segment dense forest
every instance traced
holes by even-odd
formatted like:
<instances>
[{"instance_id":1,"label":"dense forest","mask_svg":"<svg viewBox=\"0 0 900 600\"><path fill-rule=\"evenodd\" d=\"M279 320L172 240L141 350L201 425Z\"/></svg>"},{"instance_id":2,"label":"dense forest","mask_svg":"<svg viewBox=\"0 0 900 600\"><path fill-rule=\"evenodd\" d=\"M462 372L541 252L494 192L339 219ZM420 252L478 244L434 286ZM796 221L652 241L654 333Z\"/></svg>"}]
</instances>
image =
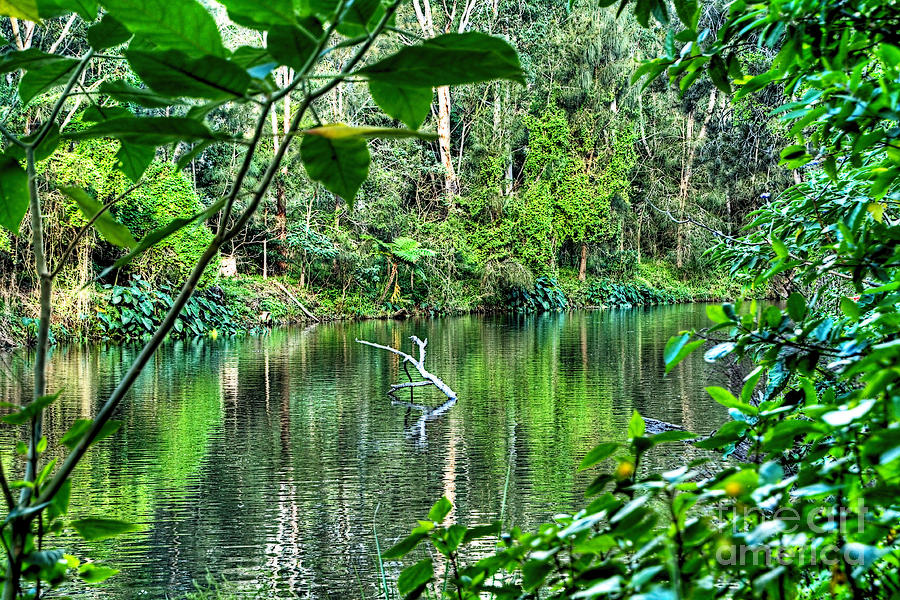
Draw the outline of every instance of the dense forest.
<instances>
[{"instance_id":1,"label":"dense forest","mask_svg":"<svg viewBox=\"0 0 900 600\"><path fill-rule=\"evenodd\" d=\"M698 3L694 0L577 1L423 0L10 0L1 2L3 115L0 119L0 342L19 349L0 354L2 547L3 599L104 595L93 586L123 578L115 564L137 555L166 579L160 597L185 596L168 575L204 568L211 579L190 598L230 597L226 575L275 583L263 597L295 597L335 562L338 574L315 591L322 597L345 596L354 577L360 597L481 599L897 598L900 593L900 226L900 7L891 0ZM335 323L271 332L276 324L337 317L432 316L461 312L465 317ZM203 550L196 542L211 508L216 546ZM152 593L126 579L109 597L130 598ZM507 500L532 509L511 520ZM635 305L694 303L630 311Z\"/></svg>"},{"instance_id":2,"label":"dense forest","mask_svg":"<svg viewBox=\"0 0 900 600\"><path fill-rule=\"evenodd\" d=\"M802 175L776 166L786 131L770 113L778 102L778 93L758 94L733 103L710 83L697 84L686 93L657 81L644 90L630 81L641 60L662 50L667 28L647 30L585 2L468 1L449 4L420 2L399 8L394 42L374 45L373 56L442 32L482 31L504 36L520 54L525 80L440 87L431 98L416 99L417 111L394 115L406 125L436 131L435 140L379 140L372 144L368 178L349 201L309 177L296 150L287 154L263 203L241 234L226 243L200 283L216 310L207 309L195 332L240 330L263 316L274 322L308 318L297 306L300 301L321 317L507 309L530 310L576 306L638 304L721 298L729 294L727 270L702 255L715 238L710 229L730 234L739 230L747 213ZM187 218L209 207L241 166L235 147L181 142L153 154L103 138L67 143L38 165L49 225L45 234L49 258L57 257L83 222L74 200L54 190L62 186L84 186L100 204L124 195L109 211L138 238L176 218ZM102 235L88 232L70 252L74 259L59 274L58 288L78 289L95 282L106 285L73 306L58 306L54 329L56 336L131 338L149 334L166 307L156 299L182 280L219 223L214 218L176 233L122 270L106 271L121 255ZM187 115L233 131L252 132L255 117L245 104L164 105L132 91L141 81L114 46L83 73L75 100L64 108L63 125L73 130L110 116L100 107L120 99L139 115ZM4 319L9 330L25 336L38 310L22 295L35 286L27 220L18 236L0 233ZM6 19L2 26L12 51L81 51L90 41L91 24L78 17L58 17L39 27ZM377 113L366 83L349 80L324 96L316 110L322 122L390 126L398 121ZM249 173L257 174L276 151L296 105L288 95L273 107ZM8 118L27 131L52 107L53 94L37 95ZM216 10L228 46L238 48L263 41L259 31L224 23L226 10ZM317 67L323 74L338 70L353 49L337 48ZM709 5L700 17L705 24L721 22L725 7ZM15 77L7 77L2 96L10 107L17 102ZM295 67L288 61L270 74L279 83L290 81ZM764 50L741 57L751 72L768 59ZM138 310L142 301L155 303L151 315Z\"/></svg>"}]
</instances>

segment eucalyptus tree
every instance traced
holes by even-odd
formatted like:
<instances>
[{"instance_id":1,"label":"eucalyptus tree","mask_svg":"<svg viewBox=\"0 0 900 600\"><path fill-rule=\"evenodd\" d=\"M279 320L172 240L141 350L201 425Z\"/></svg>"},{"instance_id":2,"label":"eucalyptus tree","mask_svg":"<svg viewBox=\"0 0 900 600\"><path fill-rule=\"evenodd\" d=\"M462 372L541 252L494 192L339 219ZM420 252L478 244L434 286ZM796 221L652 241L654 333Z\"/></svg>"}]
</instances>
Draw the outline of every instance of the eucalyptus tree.
<instances>
[{"instance_id":1,"label":"eucalyptus tree","mask_svg":"<svg viewBox=\"0 0 900 600\"><path fill-rule=\"evenodd\" d=\"M18 0L0 3L0 11L33 34L64 20L71 31L86 31L86 36L47 52L23 45L0 56L0 70L15 82L20 103L9 111L0 130L6 142L0 162L0 225L16 235L29 212L41 316L33 356L33 398L22 406L13 406L2 421L24 428L27 441L22 447L22 475L0 472L0 486L9 511L1 529L7 557L3 598L38 597L73 574L90 583L107 578L116 571L46 548L44 538L69 527L90 541L132 530L130 524L98 516L68 522L65 517L72 473L92 444L113 434L122 424L111 418L150 358L168 335L208 266L222 247L238 237L265 198L295 138L300 138L299 156L310 178L350 202L368 175L370 138L434 137L418 130L322 122L319 117L322 102L345 82L363 80L374 91L376 103L388 116L417 126L429 106L409 104L408 98L430 96L432 86L458 85L498 78L523 82L517 53L506 41L480 33L445 34L392 52L373 62L369 56L372 45L392 35L394 16L403 0L273 0L265 3L225 0L228 18L217 21L209 7L192 0ZM79 238L92 226L108 241L128 251L110 268L119 268L186 225L216 218L216 232L184 283L163 320L93 419L76 421L60 441L70 452L61 462L41 460L50 442L42 432L43 411L63 393L46 377L54 281ZM138 240L113 215L119 196L102 205L87 190L71 187L60 189L78 205L87 222L60 257L51 263L44 247L45 220L38 185L38 165L64 143L100 137L118 145L118 168L137 183L160 148L194 145L177 162L182 167L207 146L235 146L242 159L235 176L220 197L196 215L176 219ZM256 116L250 131L213 129L206 119L212 109L235 103ZM277 104L283 107L282 124L264 170L257 172L250 167L268 135L266 127ZM257 32L243 38L260 42L229 48L221 31L237 27ZM87 127L69 127L64 112L84 105L90 113ZM321 64L341 49L349 54L337 71L322 72ZM48 111L28 112L32 104L42 97L52 97ZM88 80L98 73L118 73L118 77ZM109 63L116 68L98 71L95 66Z\"/></svg>"}]
</instances>

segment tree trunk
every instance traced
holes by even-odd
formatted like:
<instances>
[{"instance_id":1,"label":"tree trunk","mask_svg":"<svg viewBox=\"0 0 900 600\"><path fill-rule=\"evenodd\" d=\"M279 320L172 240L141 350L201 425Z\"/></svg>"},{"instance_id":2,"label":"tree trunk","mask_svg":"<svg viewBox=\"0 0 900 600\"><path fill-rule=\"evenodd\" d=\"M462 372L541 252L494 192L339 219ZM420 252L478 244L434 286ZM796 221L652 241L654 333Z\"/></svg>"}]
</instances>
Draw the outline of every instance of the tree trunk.
<instances>
[{"instance_id":1,"label":"tree trunk","mask_svg":"<svg viewBox=\"0 0 900 600\"><path fill-rule=\"evenodd\" d=\"M683 219L685 212L687 199L690 188L690 182L698 144L694 143L693 134L695 119L694 109L688 113L685 127L684 150L682 164L682 173L679 187L678 202L679 219ZM684 224L679 223L676 228L676 266L680 268L684 265L686 237ZM702 124L696 138L697 143L705 137L707 128L712 116L716 98L716 92L715 87L710 94L707 110Z\"/></svg>"},{"instance_id":2,"label":"tree trunk","mask_svg":"<svg viewBox=\"0 0 900 600\"><path fill-rule=\"evenodd\" d=\"M581 243L581 254L578 277L578 280L582 282L586 280L586 269L588 252L588 248L586 243Z\"/></svg>"},{"instance_id":3,"label":"tree trunk","mask_svg":"<svg viewBox=\"0 0 900 600\"><path fill-rule=\"evenodd\" d=\"M459 194L459 185L452 159L450 139L451 127L450 113L451 107L450 87L444 86L437 88L438 106L438 118L437 129L440 158L444 171L444 190L447 197L452 198Z\"/></svg>"}]
</instances>

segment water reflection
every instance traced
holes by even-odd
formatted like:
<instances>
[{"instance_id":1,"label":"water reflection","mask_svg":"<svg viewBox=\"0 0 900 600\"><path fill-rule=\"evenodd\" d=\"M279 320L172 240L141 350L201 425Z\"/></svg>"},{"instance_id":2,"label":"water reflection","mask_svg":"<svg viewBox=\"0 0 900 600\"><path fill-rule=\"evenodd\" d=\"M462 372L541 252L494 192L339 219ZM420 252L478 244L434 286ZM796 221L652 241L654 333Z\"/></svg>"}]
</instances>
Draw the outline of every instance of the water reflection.
<instances>
[{"instance_id":1,"label":"water reflection","mask_svg":"<svg viewBox=\"0 0 900 600\"><path fill-rule=\"evenodd\" d=\"M104 598L177 597L208 571L226 576L244 589L320 598L375 597L379 588L373 527L384 549L395 541L443 494L457 505L451 518L466 524L492 521L502 515L506 524L530 528L554 513L579 508L591 474L575 472L579 460L598 442L623 439L632 410L706 434L727 416L701 389L719 379L699 356L687 361L668 377L663 374L661 351L672 332L704 324L704 306L673 307L551 315L341 323L277 332L266 338L171 343L156 355L116 417L127 422L120 433L96 446L76 473L72 517L105 514L144 524L143 532L89 545L64 537L63 545L124 571L93 595ZM59 403L50 409L46 426L53 456L62 455L58 442L68 422L92 416L134 357L135 347L56 348L50 364L50 381L65 391ZM436 388L416 388L412 406L392 402L384 391L406 378L398 357L355 344L356 337L397 348L411 335L429 339L428 369L448 382L460 398L453 405ZM29 392L9 372L0 374L0 400L16 402ZM675 446L654 449L647 466L666 466L679 459ZM13 442L13 430L0 431L4 449Z\"/></svg>"}]
</instances>

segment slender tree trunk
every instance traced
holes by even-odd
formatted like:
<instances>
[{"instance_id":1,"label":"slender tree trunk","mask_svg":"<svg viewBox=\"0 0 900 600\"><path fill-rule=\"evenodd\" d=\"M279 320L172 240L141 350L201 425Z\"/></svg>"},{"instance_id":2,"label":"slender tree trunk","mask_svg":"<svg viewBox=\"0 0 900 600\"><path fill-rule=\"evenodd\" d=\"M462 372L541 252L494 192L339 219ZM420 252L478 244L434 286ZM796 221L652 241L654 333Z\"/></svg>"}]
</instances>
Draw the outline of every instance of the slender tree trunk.
<instances>
[{"instance_id":1,"label":"slender tree trunk","mask_svg":"<svg viewBox=\"0 0 900 600\"><path fill-rule=\"evenodd\" d=\"M684 149L682 165L682 173L679 187L678 202L679 219L682 219L685 213L687 199L690 189L690 182L692 177L693 165L700 141L705 137L708 125L711 119L716 99L716 92L714 88L710 94L707 110L702 124L695 141L693 133L695 122L695 116L693 108L688 114L685 128ZM678 223L676 229L676 264L679 268L683 266L686 252L686 229L684 224Z\"/></svg>"},{"instance_id":2,"label":"slender tree trunk","mask_svg":"<svg viewBox=\"0 0 900 600\"><path fill-rule=\"evenodd\" d=\"M586 281L586 269L588 252L588 248L586 243L581 243L581 253L579 269L578 278L579 281Z\"/></svg>"},{"instance_id":3,"label":"slender tree trunk","mask_svg":"<svg viewBox=\"0 0 900 600\"><path fill-rule=\"evenodd\" d=\"M451 109L451 96L449 86L437 87L438 107L438 118L437 129L440 158L444 171L444 191L449 199L459 194L459 184L452 160L451 145L450 139L451 127L450 113Z\"/></svg>"}]
</instances>

